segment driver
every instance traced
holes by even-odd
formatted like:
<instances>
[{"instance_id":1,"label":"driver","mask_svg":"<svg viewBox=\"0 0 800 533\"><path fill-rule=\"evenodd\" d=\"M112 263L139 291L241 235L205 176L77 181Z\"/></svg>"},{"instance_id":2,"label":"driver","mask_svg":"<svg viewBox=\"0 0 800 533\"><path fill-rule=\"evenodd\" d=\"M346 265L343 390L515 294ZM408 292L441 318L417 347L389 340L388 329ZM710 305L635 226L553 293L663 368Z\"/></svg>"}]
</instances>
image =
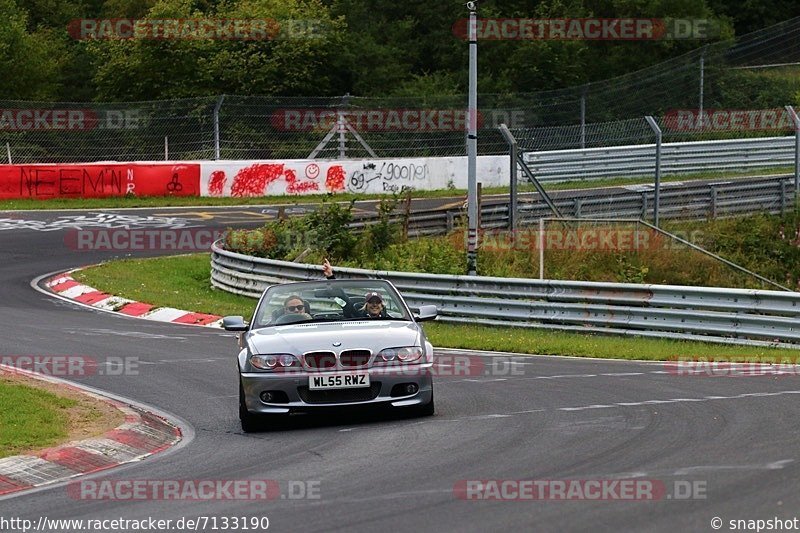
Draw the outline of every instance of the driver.
<instances>
[{"instance_id":1,"label":"driver","mask_svg":"<svg viewBox=\"0 0 800 533\"><path fill-rule=\"evenodd\" d=\"M346 318L370 318L374 319L390 317L386 310L383 299L380 293L374 291L366 293L363 306L356 308L342 289L337 286L337 291L336 296L346 302L342 310ZM332 267L328 259L325 258L322 265L323 273L327 279L335 279Z\"/></svg>"},{"instance_id":2,"label":"driver","mask_svg":"<svg viewBox=\"0 0 800 533\"><path fill-rule=\"evenodd\" d=\"M284 300L283 307L282 309L277 309L273 312L272 321L276 322L279 318L288 314L293 314L302 315L304 318L311 319L310 308L306 302L299 295L292 295Z\"/></svg>"}]
</instances>

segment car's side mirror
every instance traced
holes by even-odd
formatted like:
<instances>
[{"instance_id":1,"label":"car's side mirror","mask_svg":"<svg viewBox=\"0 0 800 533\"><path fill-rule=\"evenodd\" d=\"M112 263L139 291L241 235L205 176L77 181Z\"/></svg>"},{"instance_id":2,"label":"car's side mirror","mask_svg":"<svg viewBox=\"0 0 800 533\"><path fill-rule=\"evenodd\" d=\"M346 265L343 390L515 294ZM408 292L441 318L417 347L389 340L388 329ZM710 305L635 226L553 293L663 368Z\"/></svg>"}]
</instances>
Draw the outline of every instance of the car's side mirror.
<instances>
[{"instance_id":1,"label":"car's side mirror","mask_svg":"<svg viewBox=\"0 0 800 533\"><path fill-rule=\"evenodd\" d=\"M223 318L223 328L227 331L242 332L247 330L249 326L244 322L243 316L227 316Z\"/></svg>"},{"instance_id":2,"label":"car's side mirror","mask_svg":"<svg viewBox=\"0 0 800 533\"><path fill-rule=\"evenodd\" d=\"M438 313L437 307L434 305L424 305L420 306L418 312L414 316L415 321L426 321L435 319L437 317Z\"/></svg>"}]
</instances>

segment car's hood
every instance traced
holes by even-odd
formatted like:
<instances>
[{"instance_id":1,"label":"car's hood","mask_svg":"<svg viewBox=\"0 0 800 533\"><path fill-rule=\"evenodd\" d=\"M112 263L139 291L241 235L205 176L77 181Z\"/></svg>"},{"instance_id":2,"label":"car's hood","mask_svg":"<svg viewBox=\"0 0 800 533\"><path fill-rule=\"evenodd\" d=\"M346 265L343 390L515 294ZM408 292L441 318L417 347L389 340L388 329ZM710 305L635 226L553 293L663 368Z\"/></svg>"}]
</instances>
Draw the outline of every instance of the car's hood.
<instances>
[{"instance_id":1,"label":"car's hood","mask_svg":"<svg viewBox=\"0 0 800 533\"><path fill-rule=\"evenodd\" d=\"M419 328L415 323L389 320L359 320L342 322L301 324L266 327L252 331L248 336L251 353L288 353L297 355L314 350L331 350L337 352L348 349L369 349L376 353L384 348L420 345L421 341ZM342 343L335 347L333 343Z\"/></svg>"}]
</instances>

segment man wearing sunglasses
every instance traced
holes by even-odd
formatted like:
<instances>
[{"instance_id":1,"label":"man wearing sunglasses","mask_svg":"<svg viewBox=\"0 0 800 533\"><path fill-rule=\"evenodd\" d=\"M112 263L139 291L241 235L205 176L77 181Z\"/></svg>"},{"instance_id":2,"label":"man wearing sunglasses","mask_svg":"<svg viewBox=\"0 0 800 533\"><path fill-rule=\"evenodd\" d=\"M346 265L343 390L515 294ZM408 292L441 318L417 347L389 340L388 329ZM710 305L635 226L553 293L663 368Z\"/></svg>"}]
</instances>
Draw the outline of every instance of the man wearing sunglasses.
<instances>
[{"instance_id":1,"label":"man wearing sunglasses","mask_svg":"<svg viewBox=\"0 0 800 533\"><path fill-rule=\"evenodd\" d=\"M305 315L302 317L311 320L310 307L299 295L292 295L284 300L283 307L275 310L272 313L272 323L278 322L278 320L287 315Z\"/></svg>"}]
</instances>

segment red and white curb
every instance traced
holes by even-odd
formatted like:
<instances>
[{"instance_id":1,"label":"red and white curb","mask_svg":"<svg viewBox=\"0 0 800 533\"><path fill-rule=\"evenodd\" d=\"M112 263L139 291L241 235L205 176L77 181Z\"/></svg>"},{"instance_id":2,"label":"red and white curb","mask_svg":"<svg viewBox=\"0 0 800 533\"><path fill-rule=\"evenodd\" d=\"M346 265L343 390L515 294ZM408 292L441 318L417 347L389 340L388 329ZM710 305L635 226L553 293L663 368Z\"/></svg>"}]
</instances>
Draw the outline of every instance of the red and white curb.
<instances>
[{"instance_id":1,"label":"red and white curb","mask_svg":"<svg viewBox=\"0 0 800 533\"><path fill-rule=\"evenodd\" d=\"M71 275L71 271L50 277L44 284L49 290L63 298L88 306L107 311L133 317L156 321L221 328L222 324L222 317L214 315L193 312L167 307L157 307L150 304L135 301L105 293L75 280Z\"/></svg>"},{"instance_id":2,"label":"red and white curb","mask_svg":"<svg viewBox=\"0 0 800 533\"><path fill-rule=\"evenodd\" d=\"M141 460L164 451L182 441L183 433L179 427L165 418L147 410L91 391L84 387L36 373L0 365L0 369L38 379L55 383L62 387L90 396L113 406L125 415L124 423L98 437L72 442L56 447L41 450L33 454L8 457L0 459L0 497L60 482L125 464Z\"/></svg>"}]
</instances>

